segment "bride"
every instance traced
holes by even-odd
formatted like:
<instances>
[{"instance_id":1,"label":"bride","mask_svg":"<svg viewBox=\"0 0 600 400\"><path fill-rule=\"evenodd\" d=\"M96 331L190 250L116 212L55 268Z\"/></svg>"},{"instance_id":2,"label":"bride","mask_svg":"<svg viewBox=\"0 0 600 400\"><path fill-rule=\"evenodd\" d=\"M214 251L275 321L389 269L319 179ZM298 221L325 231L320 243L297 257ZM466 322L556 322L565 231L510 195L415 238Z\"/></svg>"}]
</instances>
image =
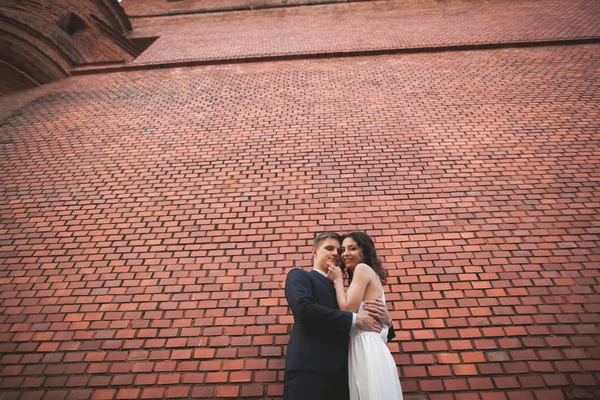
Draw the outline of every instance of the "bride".
<instances>
[{"instance_id":1,"label":"bride","mask_svg":"<svg viewBox=\"0 0 600 400\"><path fill-rule=\"evenodd\" d=\"M384 324L381 332L369 332L353 327L350 333L350 341L348 357L350 400L394 400L403 399L401 388L395 362L386 344L387 339L388 327ZM387 274L377 257L373 240L366 234L361 231L343 235L341 248L342 268L347 269L350 284L347 293L344 288L342 269L330 263L328 277L334 284L338 305L341 310L353 312L362 312L363 301L381 298L385 304L385 299L382 283L385 283Z\"/></svg>"}]
</instances>

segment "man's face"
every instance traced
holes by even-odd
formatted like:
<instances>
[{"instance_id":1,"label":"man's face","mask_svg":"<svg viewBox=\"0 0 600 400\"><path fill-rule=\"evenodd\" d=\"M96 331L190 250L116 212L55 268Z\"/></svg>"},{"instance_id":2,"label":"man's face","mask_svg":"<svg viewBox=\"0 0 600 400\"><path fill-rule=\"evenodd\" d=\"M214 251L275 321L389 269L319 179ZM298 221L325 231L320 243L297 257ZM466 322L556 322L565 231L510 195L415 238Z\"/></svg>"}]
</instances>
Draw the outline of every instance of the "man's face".
<instances>
[{"instance_id":1,"label":"man's face","mask_svg":"<svg viewBox=\"0 0 600 400\"><path fill-rule=\"evenodd\" d=\"M327 238L320 242L318 249L313 249L313 257L314 267L319 269L327 273L327 262L333 263L334 265L338 265L340 260L339 250L341 245L340 245L339 241L334 238Z\"/></svg>"}]
</instances>

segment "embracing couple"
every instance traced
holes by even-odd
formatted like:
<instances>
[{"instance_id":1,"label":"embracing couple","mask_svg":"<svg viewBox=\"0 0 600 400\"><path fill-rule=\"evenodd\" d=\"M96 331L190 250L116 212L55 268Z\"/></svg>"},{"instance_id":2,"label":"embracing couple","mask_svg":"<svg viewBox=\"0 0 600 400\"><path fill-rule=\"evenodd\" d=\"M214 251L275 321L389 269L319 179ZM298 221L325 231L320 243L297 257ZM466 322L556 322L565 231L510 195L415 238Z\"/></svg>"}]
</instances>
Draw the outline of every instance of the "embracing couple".
<instances>
[{"instance_id":1,"label":"embracing couple","mask_svg":"<svg viewBox=\"0 0 600 400\"><path fill-rule=\"evenodd\" d=\"M383 284L387 275L377 257L373 240L363 232L355 232L341 236L336 233L322 233L313 240L313 270L309 272L299 269L292 269L286 278L285 295L294 317L294 323L288 344L285 369L284 400L338 400L392 400L403 399L394 358L385 344L395 336L385 302ZM347 272L349 287L345 291L343 271Z\"/></svg>"}]
</instances>

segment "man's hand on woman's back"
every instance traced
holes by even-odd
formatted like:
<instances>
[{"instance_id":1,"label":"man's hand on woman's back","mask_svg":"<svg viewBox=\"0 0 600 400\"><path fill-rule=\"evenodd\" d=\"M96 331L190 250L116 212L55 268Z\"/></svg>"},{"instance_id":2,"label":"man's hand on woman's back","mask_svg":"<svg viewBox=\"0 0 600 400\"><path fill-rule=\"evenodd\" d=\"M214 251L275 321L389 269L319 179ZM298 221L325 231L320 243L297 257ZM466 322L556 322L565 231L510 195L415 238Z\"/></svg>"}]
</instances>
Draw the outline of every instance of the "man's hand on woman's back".
<instances>
[{"instance_id":1,"label":"man's hand on woman's back","mask_svg":"<svg viewBox=\"0 0 600 400\"><path fill-rule=\"evenodd\" d=\"M371 316L387 326L392 326L392 320L389 314L386 306L380 298L379 298L374 301L365 301L364 306L364 310L368 311Z\"/></svg>"},{"instance_id":2,"label":"man's hand on woman's back","mask_svg":"<svg viewBox=\"0 0 600 400\"><path fill-rule=\"evenodd\" d=\"M372 316L371 316L369 312L364 310L357 314L356 319L356 326L364 331L379 332L381 331L382 327L381 323L376 319Z\"/></svg>"}]
</instances>

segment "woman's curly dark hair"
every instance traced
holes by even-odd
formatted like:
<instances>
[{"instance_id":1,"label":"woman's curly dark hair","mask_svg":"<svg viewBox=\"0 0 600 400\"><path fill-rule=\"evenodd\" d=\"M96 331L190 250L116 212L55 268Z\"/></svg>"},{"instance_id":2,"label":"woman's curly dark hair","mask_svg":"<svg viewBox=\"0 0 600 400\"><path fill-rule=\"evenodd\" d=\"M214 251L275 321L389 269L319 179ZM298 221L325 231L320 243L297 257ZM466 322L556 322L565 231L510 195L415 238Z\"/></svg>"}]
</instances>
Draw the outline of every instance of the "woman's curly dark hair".
<instances>
[{"instance_id":1,"label":"woman's curly dark hair","mask_svg":"<svg viewBox=\"0 0 600 400\"><path fill-rule=\"evenodd\" d=\"M377 256L373 240L364 232L353 232L351 233L342 235L341 240L342 244L347 237L353 239L357 244L360 249L361 258L361 262L370 266L377 274L384 285L386 283L388 275L387 271L382 267L382 263ZM341 264L342 271L348 273L349 282L352 281L353 272L346 268L343 262Z\"/></svg>"}]
</instances>

